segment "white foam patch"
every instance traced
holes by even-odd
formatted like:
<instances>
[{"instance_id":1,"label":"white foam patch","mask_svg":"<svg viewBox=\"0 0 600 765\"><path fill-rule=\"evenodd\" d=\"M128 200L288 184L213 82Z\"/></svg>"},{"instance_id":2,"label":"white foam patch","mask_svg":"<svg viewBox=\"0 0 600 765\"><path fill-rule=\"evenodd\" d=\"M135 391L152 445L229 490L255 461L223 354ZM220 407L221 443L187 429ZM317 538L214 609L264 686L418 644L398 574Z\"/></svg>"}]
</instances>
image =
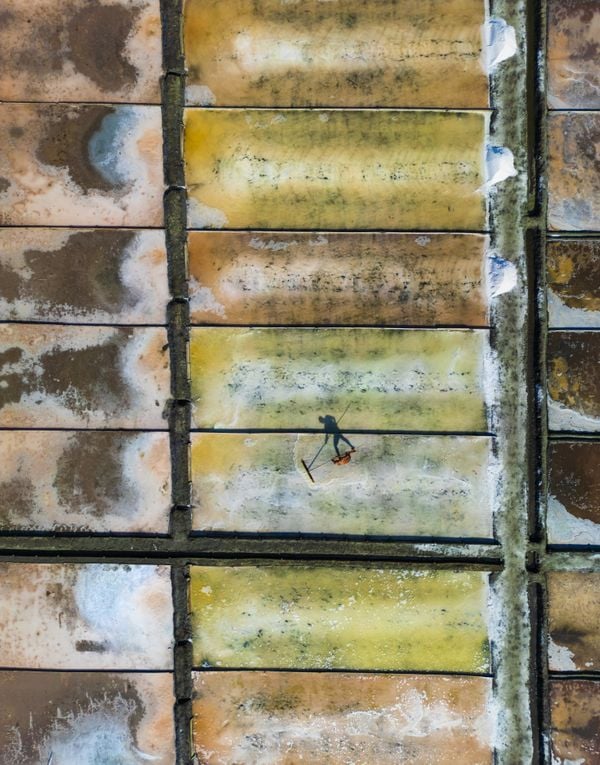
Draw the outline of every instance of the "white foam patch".
<instances>
[{"instance_id":1,"label":"white foam patch","mask_svg":"<svg viewBox=\"0 0 600 765\"><path fill-rule=\"evenodd\" d=\"M551 328L600 328L600 311L591 311L581 308L576 308L566 305L559 296L550 289L548 289L547 293L549 324Z\"/></svg>"},{"instance_id":2,"label":"white foam patch","mask_svg":"<svg viewBox=\"0 0 600 765\"><path fill-rule=\"evenodd\" d=\"M490 430L494 430L494 417L498 407L498 393L501 385L500 378L500 373L501 367L498 357L497 351L491 347L488 336L484 349L483 358L481 364L480 379L482 383L485 404L488 412L488 426Z\"/></svg>"},{"instance_id":3,"label":"white foam patch","mask_svg":"<svg viewBox=\"0 0 600 765\"><path fill-rule=\"evenodd\" d=\"M168 532L170 500L170 471L169 450L165 443L165 435L157 433L140 433L126 445L123 451L123 473L129 487L134 494L135 500L132 505L133 512L121 502L114 502L114 516L104 521L104 525L116 531L134 528L135 531L158 532Z\"/></svg>"},{"instance_id":4,"label":"white foam patch","mask_svg":"<svg viewBox=\"0 0 600 765\"><path fill-rule=\"evenodd\" d=\"M225 307L222 303L220 303L211 289L201 285L193 276L189 278L190 306L190 310L192 314L197 313L211 313L223 319L227 318Z\"/></svg>"},{"instance_id":5,"label":"white foam patch","mask_svg":"<svg viewBox=\"0 0 600 765\"><path fill-rule=\"evenodd\" d=\"M188 204L189 224L192 228L209 229L219 229L223 228L227 225L228 221L226 214L221 210L201 203L192 197L188 197Z\"/></svg>"},{"instance_id":6,"label":"white foam patch","mask_svg":"<svg viewBox=\"0 0 600 765\"><path fill-rule=\"evenodd\" d=\"M270 293L275 289L292 289L301 283L301 275L288 276L288 272L279 270L275 264L268 274L259 259L247 260L231 272L224 266L219 286L221 293L229 303L243 302L248 300L246 293L250 292L254 294Z\"/></svg>"},{"instance_id":7,"label":"white foam patch","mask_svg":"<svg viewBox=\"0 0 600 765\"><path fill-rule=\"evenodd\" d=\"M166 319L166 309L169 299L165 238L163 231L145 231L137 233L123 254L120 270L120 277L123 284L129 291L135 302L129 309L125 308L120 315L121 323L137 324L142 323L164 323Z\"/></svg>"},{"instance_id":8,"label":"white foam patch","mask_svg":"<svg viewBox=\"0 0 600 765\"><path fill-rule=\"evenodd\" d=\"M548 641L548 656L550 669L553 671L570 671L577 670L577 666L573 660L573 653L568 647L557 644L550 637Z\"/></svg>"},{"instance_id":9,"label":"white foam patch","mask_svg":"<svg viewBox=\"0 0 600 765\"><path fill-rule=\"evenodd\" d=\"M492 145L487 145L485 151L485 159L486 181L480 189L483 192L487 191L492 187L518 174L514 164L514 156L511 150L505 147Z\"/></svg>"},{"instance_id":10,"label":"white foam patch","mask_svg":"<svg viewBox=\"0 0 600 765\"><path fill-rule=\"evenodd\" d=\"M288 242L284 241L275 241L271 238L269 239L257 237L252 237L249 243L249 245L252 249L274 251L274 252L285 251L298 244L297 240L293 240Z\"/></svg>"},{"instance_id":11,"label":"white foam patch","mask_svg":"<svg viewBox=\"0 0 600 765\"><path fill-rule=\"evenodd\" d=\"M600 431L600 418L591 417L570 409L558 403L548 396L548 418L550 430L569 430L585 432L587 431L596 432Z\"/></svg>"},{"instance_id":12,"label":"white foam patch","mask_svg":"<svg viewBox=\"0 0 600 765\"><path fill-rule=\"evenodd\" d=\"M113 660L118 661L120 657L124 664L129 663L132 656L141 657L148 662L147 669L160 669L170 665L171 626L169 618L163 618L167 612L162 606L169 577L160 577L158 567L141 565L131 566L104 564L89 564L78 568L73 593L80 617L94 634L95 639L107 646L116 655ZM157 598L160 604L156 607Z\"/></svg>"},{"instance_id":13,"label":"white foam patch","mask_svg":"<svg viewBox=\"0 0 600 765\"><path fill-rule=\"evenodd\" d=\"M144 106L118 106L115 111L104 118L98 130L89 140L88 153L90 160L102 175L111 181L120 183L109 194L117 207L121 208L126 214L118 225L151 223L146 211L159 200L162 204L162 192L164 185L162 174L162 137L160 111L158 107Z\"/></svg>"},{"instance_id":14,"label":"white foam patch","mask_svg":"<svg viewBox=\"0 0 600 765\"><path fill-rule=\"evenodd\" d=\"M282 404L298 398L298 380L302 382L302 399L323 398L323 391L334 391L340 388L340 380L344 377L351 379L352 391L372 390L375 386L380 393L413 395L423 393L472 393L480 384L480 378L474 374L465 374L460 367L464 364L464 356L458 348L449 359L445 368L437 367L438 359L434 357L415 360L411 367L391 366L388 358L370 360L370 367L366 368L363 359L346 359L343 367L334 361L324 361L308 368L305 359L290 358L286 363L284 372L280 364L267 361L255 361L236 370L238 377L230 376L239 387L236 399L244 402L246 409L254 404L258 392L261 398L265 379L277 379L278 384L269 391L269 402Z\"/></svg>"},{"instance_id":15,"label":"white foam patch","mask_svg":"<svg viewBox=\"0 0 600 765\"><path fill-rule=\"evenodd\" d=\"M161 352L162 346L167 343L166 331L154 328L150 329L138 328L120 350L120 366L123 379L134 393L135 409L132 415L136 420L134 427L167 429L166 421L162 418L163 409L169 397L170 381L167 351Z\"/></svg>"},{"instance_id":16,"label":"white foam patch","mask_svg":"<svg viewBox=\"0 0 600 765\"><path fill-rule=\"evenodd\" d=\"M132 29L126 40L124 51L124 55L136 70L136 83L132 93L130 87L128 96L125 100L133 102L139 101L143 102L160 103L161 96L159 84L162 72L161 61L161 32L160 17L158 9L153 3L146 0L129 0L129 4L138 8L139 12L136 25ZM115 0L102 0L102 4L110 6Z\"/></svg>"},{"instance_id":17,"label":"white foam patch","mask_svg":"<svg viewBox=\"0 0 600 765\"><path fill-rule=\"evenodd\" d=\"M250 71L257 70L263 71L276 70L287 67L297 69L310 67L312 61L310 56L305 55L304 51L311 44L308 38L301 38L291 42L268 35L254 35L238 33L235 38L233 56L242 70Z\"/></svg>"},{"instance_id":18,"label":"white foam patch","mask_svg":"<svg viewBox=\"0 0 600 765\"><path fill-rule=\"evenodd\" d=\"M413 754L415 745L422 747L425 742L416 744L415 739L425 740L443 731L450 735L455 731L465 732L466 727L483 744L489 740L491 724L487 711L468 721L443 700L430 700L425 693L415 689L403 694L397 703L374 710L347 711L341 720L333 720L326 714L312 714L299 720L289 716L273 714L264 717L259 727L261 748L257 751L252 735L239 738L231 752L231 760L237 762L251 762L257 765L275 765L281 761L281 743L285 740L287 749L295 748L319 756L324 750L345 762L356 762L364 746L370 757L379 756L387 762L391 754L401 758ZM254 710L252 698L248 703L248 713L260 715L260 709ZM206 752L201 749L201 754L207 756Z\"/></svg>"},{"instance_id":19,"label":"white foam patch","mask_svg":"<svg viewBox=\"0 0 600 765\"><path fill-rule=\"evenodd\" d=\"M589 519L579 518L571 514L555 496L551 495L548 497L547 518L548 534L550 543L561 544L600 545L600 525Z\"/></svg>"},{"instance_id":20,"label":"white foam patch","mask_svg":"<svg viewBox=\"0 0 600 765\"><path fill-rule=\"evenodd\" d=\"M211 106L215 105L217 100L215 95L209 87L205 85L188 85L186 88L186 104L194 106Z\"/></svg>"},{"instance_id":21,"label":"white foam patch","mask_svg":"<svg viewBox=\"0 0 600 765\"><path fill-rule=\"evenodd\" d=\"M509 292L516 288L518 281L517 267L509 261L495 254L491 254L488 260L488 284L490 297L496 297Z\"/></svg>"},{"instance_id":22,"label":"white foam patch","mask_svg":"<svg viewBox=\"0 0 600 765\"><path fill-rule=\"evenodd\" d=\"M514 56L518 50L515 27L510 26L503 18L491 17L481 28L483 44L481 62L486 75L494 72L500 63Z\"/></svg>"},{"instance_id":23,"label":"white foam patch","mask_svg":"<svg viewBox=\"0 0 600 765\"><path fill-rule=\"evenodd\" d=\"M52 732L45 743L44 749L50 753L52 765L108 765L112 763L120 765L143 765L160 760L162 758L141 751L135 747L128 725L127 718L135 711L121 699L123 709L119 710L120 714L109 715L101 710L70 719L66 728L62 719L60 727Z\"/></svg>"}]
</instances>

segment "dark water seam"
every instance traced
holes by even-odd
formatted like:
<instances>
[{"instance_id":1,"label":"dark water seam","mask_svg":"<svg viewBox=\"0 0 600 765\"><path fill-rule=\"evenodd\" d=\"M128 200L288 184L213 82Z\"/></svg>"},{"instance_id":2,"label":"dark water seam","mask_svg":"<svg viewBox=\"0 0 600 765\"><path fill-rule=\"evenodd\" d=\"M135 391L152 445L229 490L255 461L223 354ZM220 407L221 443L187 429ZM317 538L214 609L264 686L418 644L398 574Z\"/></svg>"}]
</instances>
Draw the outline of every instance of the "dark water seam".
<instances>
[{"instance_id":1,"label":"dark water seam","mask_svg":"<svg viewBox=\"0 0 600 765\"><path fill-rule=\"evenodd\" d=\"M172 398L169 419L172 474L172 507L170 517L171 544L185 548L191 528L191 497L189 463L189 431L191 419L190 389L187 351L189 332L189 312L186 251L187 199L185 184L182 135L184 101L185 71L183 47L183 0L160 0L163 57L162 102L164 176L167 189L164 195L164 214L169 286L172 299L167 309ZM188 567L185 561L175 560L171 568L174 642L173 655L174 669L176 765L189 765L192 755L191 724L192 668L191 626L189 620Z\"/></svg>"}]
</instances>

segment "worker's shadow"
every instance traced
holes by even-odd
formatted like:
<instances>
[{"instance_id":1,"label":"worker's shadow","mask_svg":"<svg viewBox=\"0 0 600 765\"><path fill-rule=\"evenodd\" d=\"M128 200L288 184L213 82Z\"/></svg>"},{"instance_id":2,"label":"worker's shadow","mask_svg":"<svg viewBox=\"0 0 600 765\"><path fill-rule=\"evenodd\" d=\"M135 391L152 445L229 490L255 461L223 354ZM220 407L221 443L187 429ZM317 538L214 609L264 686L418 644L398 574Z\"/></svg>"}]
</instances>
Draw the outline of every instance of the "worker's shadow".
<instances>
[{"instance_id":1,"label":"worker's shadow","mask_svg":"<svg viewBox=\"0 0 600 765\"><path fill-rule=\"evenodd\" d=\"M342 441L348 445L354 451L354 446L346 436L341 431L335 417L331 415L327 414L319 417L319 421L323 424L325 434L324 447L328 442L331 435L333 438L333 445L338 457L340 456L339 444Z\"/></svg>"}]
</instances>

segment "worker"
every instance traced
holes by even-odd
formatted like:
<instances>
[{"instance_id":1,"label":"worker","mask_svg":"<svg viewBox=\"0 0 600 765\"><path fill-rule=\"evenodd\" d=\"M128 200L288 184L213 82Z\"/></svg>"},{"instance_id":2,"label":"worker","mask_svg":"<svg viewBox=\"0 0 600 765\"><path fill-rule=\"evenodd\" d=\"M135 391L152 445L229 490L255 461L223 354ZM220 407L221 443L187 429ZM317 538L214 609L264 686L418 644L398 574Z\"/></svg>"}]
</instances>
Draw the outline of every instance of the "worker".
<instances>
[{"instance_id":1,"label":"worker","mask_svg":"<svg viewBox=\"0 0 600 765\"><path fill-rule=\"evenodd\" d=\"M329 436L333 434L333 445L338 458L351 454L347 451L345 455L341 455L339 448L340 441L344 441L350 448L352 453L356 450L353 445L349 440L341 431L335 417L331 415L327 415L323 416L319 416L319 421L323 424L325 432L325 439L324 444L328 443Z\"/></svg>"}]
</instances>

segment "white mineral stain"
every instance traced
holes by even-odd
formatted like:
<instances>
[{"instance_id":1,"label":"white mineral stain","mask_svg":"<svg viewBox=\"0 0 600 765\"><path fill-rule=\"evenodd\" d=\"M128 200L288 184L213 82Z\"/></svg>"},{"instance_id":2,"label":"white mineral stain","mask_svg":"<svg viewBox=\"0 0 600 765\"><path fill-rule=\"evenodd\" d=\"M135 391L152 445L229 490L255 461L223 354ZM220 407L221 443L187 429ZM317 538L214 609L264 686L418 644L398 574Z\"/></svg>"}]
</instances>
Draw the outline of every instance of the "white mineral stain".
<instances>
[{"instance_id":1,"label":"white mineral stain","mask_svg":"<svg viewBox=\"0 0 600 765\"><path fill-rule=\"evenodd\" d=\"M600 311L594 311L568 306L550 287L547 292L547 296L549 323L550 328L600 328Z\"/></svg>"},{"instance_id":2,"label":"white mineral stain","mask_svg":"<svg viewBox=\"0 0 600 765\"><path fill-rule=\"evenodd\" d=\"M596 218L597 214L595 199L583 198L584 191L580 192L581 196L573 196L561 200L560 196L570 192L557 190L556 194L551 194L549 201L548 216L549 228L556 231L589 231L597 228ZM585 178L582 176L582 183Z\"/></svg>"},{"instance_id":3,"label":"white mineral stain","mask_svg":"<svg viewBox=\"0 0 600 765\"><path fill-rule=\"evenodd\" d=\"M136 233L131 243L123 252L119 273L121 282L128 292L123 304L109 311L96 309L92 307L78 308L69 303L62 304L30 298L8 302L0 297L0 316L13 319L30 319L33 313L57 320L79 321L83 323L157 324L164 322L166 306L169 299L164 234L159 231L144 231ZM25 265L24 253L29 250L36 250L49 254L48 267L52 266L51 254L63 248L73 234L73 230L45 229L36 235L29 229L13 229L12 235L18 246L10 246L0 234L1 260L26 281L32 273ZM85 259L80 265L85 268Z\"/></svg>"},{"instance_id":4,"label":"white mineral stain","mask_svg":"<svg viewBox=\"0 0 600 765\"><path fill-rule=\"evenodd\" d=\"M577 666L573 660L573 653L568 647L559 645L553 641L551 637L548 638L548 657L550 669L554 671L566 671L577 670Z\"/></svg>"},{"instance_id":5,"label":"white mineral stain","mask_svg":"<svg viewBox=\"0 0 600 765\"><path fill-rule=\"evenodd\" d=\"M250 238L249 246L253 249L260 250L267 250L276 252L281 251L285 251L299 243L295 240L289 241L275 241L271 238L255 237Z\"/></svg>"},{"instance_id":6,"label":"white mineral stain","mask_svg":"<svg viewBox=\"0 0 600 765\"><path fill-rule=\"evenodd\" d=\"M36 18L31 25L31 34L45 34L47 30L58 29L55 33L61 41L60 57L53 58L53 66L45 69L38 82L33 84L34 94L29 100L57 102L100 102L109 103L122 101L134 103L160 103L161 49L160 20L157 5L153 0L126 0L120 4L126 8L137 9L136 22L132 27L121 49L121 55L135 68L135 80L119 87L106 88L76 68L74 61L68 58L69 54L65 31L61 32L57 21L64 9L56 6L51 0L36 0ZM26 80L14 83L14 97L5 99L19 101ZM84 7L85 3L75 2L70 7L72 14ZM23 46L34 45L35 37L31 38L27 35L23 39ZM97 5L113 7L114 0L98 0ZM9 10L15 6L19 9L19 1L4 3ZM7 70L3 85L6 89L6 78L12 74ZM99 29L90 30L101 34ZM22 13L27 14L24 7Z\"/></svg>"},{"instance_id":7,"label":"white mineral stain","mask_svg":"<svg viewBox=\"0 0 600 765\"><path fill-rule=\"evenodd\" d=\"M216 104L217 100L215 95L209 87L205 85L193 85L186 85L186 104L193 106L212 106Z\"/></svg>"},{"instance_id":8,"label":"white mineral stain","mask_svg":"<svg viewBox=\"0 0 600 765\"><path fill-rule=\"evenodd\" d=\"M222 211L216 208L201 203L191 195L188 199L188 206L189 224L191 228L208 229L219 229L223 228L227 225L228 221L226 214Z\"/></svg>"},{"instance_id":9,"label":"white mineral stain","mask_svg":"<svg viewBox=\"0 0 600 765\"><path fill-rule=\"evenodd\" d=\"M585 415L577 411L570 409L555 401L549 395L547 400L548 408L549 427L553 430L569 430L585 432L595 432L600 431L600 418L596 418Z\"/></svg>"},{"instance_id":10,"label":"white mineral stain","mask_svg":"<svg viewBox=\"0 0 600 765\"><path fill-rule=\"evenodd\" d=\"M600 524L596 523L589 519L579 518L571 514L555 496L548 495L547 521L549 542L559 544L600 545Z\"/></svg>"},{"instance_id":11,"label":"white mineral stain","mask_svg":"<svg viewBox=\"0 0 600 765\"><path fill-rule=\"evenodd\" d=\"M128 180L127 164L122 162L129 136L136 127L136 112L129 107L123 107L106 115L101 122L99 129L89 138L88 147L88 157L92 164L107 182L118 187L126 184Z\"/></svg>"},{"instance_id":12,"label":"white mineral stain","mask_svg":"<svg viewBox=\"0 0 600 765\"><path fill-rule=\"evenodd\" d=\"M484 349L483 357L480 364L480 378L482 382L484 394L484 399L488 413L488 426L490 430L494 431L494 419L498 410L499 402L498 396L500 387L500 381L501 367L496 349L491 347L488 336Z\"/></svg>"},{"instance_id":13,"label":"white mineral stain","mask_svg":"<svg viewBox=\"0 0 600 765\"><path fill-rule=\"evenodd\" d=\"M213 291L209 288L201 285L192 275L189 280L189 294L190 310L192 313L199 312L205 312L214 314L219 317L225 319L227 318L226 313L225 306L218 301Z\"/></svg>"},{"instance_id":14,"label":"white mineral stain","mask_svg":"<svg viewBox=\"0 0 600 765\"><path fill-rule=\"evenodd\" d=\"M162 172L160 108L156 107L121 106L103 120L99 129L89 141L89 160L107 180L115 185L115 191L103 192L107 199L122 210L121 217L112 223L118 225L156 223L156 218L145 212L162 202L163 181ZM101 192L95 192L94 196L100 196ZM81 192L78 188L78 195L81 199ZM75 222L71 215L70 223Z\"/></svg>"},{"instance_id":15,"label":"white mineral stain","mask_svg":"<svg viewBox=\"0 0 600 765\"><path fill-rule=\"evenodd\" d=\"M310 38L296 39L294 43L268 36L263 36L238 33L235 38L233 49L233 56L243 70L258 70L265 72L291 66L295 69L312 67L312 56L305 56L303 51L310 47Z\"/></svg>"},{"instance_id":16,"label":"white mineral stain","mask_svg":"<svg viewBox=\"0 0 600 765\"><path fill-rule=\"evenodd\" d=\"M563 64L563 76L561 78L563 82L570 81L574 81L580 86L585 82L586 88L593 90L597 93L600 91L600 87L591 80L589 72L574 69ZM573 101L563 99L555 94L548 92L547 97L548 105L550 109L557 110L573 111L583 108L580 106L574 108ZM571 73L569 77L564 76L567 71Z\"/></svg>"},{"instance_id":17,"label":"white mineral stain","mask_svg":"<svg viewBox=\"0 0 600 765\"><path fill-rule=\"evenodd\" d=\"M586 761L585 758L580 758L575 760L566 758L558 757L551 749L552 765L585 765Z\"/></svg>"}]
</instances>

